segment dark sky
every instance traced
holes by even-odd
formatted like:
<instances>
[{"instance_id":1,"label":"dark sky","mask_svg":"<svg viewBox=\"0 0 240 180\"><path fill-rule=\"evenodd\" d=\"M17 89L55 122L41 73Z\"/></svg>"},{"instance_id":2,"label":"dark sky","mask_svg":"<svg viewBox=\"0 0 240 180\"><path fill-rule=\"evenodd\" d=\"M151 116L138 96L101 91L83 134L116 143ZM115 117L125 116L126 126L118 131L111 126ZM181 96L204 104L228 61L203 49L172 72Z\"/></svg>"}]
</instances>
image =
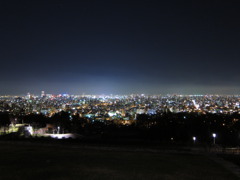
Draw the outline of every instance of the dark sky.
<instances>
[{"instance_id":1,"label":"dark sky","mask_svg":"<svg viewBox=\"0 0 240 180\"><path fill-rule=\"evenodd\" d=\"M29 92L38 94L44 89L47 93L94 94L129 94L133 93L162 94L168 93L201 94L217 93L224 94L240 94L240 3L236 1L181 1L177 0L159 1L126 1L54 0L42 1L44 0L18 1L7 0L0 2L0 60L1 64L0 77L0 94L25 94Z\"/></svg>"}]
</instances>

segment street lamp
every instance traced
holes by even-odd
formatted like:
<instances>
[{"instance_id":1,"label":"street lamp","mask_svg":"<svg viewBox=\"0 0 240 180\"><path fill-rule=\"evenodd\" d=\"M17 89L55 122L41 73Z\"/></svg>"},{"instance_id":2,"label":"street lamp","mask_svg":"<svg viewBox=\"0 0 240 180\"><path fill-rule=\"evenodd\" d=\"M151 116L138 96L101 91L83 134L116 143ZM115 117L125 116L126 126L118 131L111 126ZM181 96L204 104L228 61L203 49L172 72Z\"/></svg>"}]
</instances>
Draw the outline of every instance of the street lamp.
<instances>
[{"instance_id":1,"label":"street lamp","mask_svg":"<svg viewBox=\"0 0 240 180\"><path fill-rule=\"evenodd\" d=\"M193 136L193 141L195 145L196 138L197 137Z\"/></svg>"},{"instance_id":2,"label":"street lamp","mask_svg":"<svg viewBox=\"0 0 240 180\"><path fill-rule=\"evenodd\" d=\"M59 133L60 127L58 125L58 135Z\"/></svg>"},{"instance_id":3,"label":"street lamp","mask_svg":"<svg viewBox=\"0 0 240 180\"><path fill-rule=\"evenodd\" d=\"M214 133L212 134L213 138L213 144L215 144L216 133Z\"/></svg>"}]
</instances>

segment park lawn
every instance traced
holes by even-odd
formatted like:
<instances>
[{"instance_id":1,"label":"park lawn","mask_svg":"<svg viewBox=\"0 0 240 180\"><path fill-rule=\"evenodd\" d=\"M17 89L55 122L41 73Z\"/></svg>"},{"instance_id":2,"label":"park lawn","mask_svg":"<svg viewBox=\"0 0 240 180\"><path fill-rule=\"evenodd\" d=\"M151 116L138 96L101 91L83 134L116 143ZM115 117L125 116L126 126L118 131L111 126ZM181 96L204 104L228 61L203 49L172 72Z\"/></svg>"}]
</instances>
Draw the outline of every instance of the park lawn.
<instances>
[{"instance_id":1,"label":"park lawn","mask_svg":"<svg viewBox=\"0 0 240 180\"><path fill-rule=\"evenodd\" d=\"M10 144L0 143L0 179L5 180L16 180L20 179L43 180L53 179L60 180L76 179L85 180L129 180L156 180L163 179L171 180L175 179L182 180L194 179L198 180L202 179L207 180L213 179L224 180L235 180L239 179L225 169L220 165L202 155L170 153L131 152L123 151L98 150L89 148L60 146L51 146L31 144L27 145L21 144Z\"/></svg>"}]
</instances>

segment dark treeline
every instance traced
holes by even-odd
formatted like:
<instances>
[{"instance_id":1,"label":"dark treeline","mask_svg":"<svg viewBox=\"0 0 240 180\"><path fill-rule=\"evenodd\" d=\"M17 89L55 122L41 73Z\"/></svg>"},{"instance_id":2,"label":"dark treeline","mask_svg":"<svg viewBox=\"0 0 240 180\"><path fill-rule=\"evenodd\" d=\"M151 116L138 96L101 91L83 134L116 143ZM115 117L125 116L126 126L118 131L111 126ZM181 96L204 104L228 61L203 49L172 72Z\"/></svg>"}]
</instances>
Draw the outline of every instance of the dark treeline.
<instances>
[{"instance_id":1,"label":"dark treeline","mask_svg":"<svg viewBox=\"0 0 240 180\"><path fill-rule=\"evenodd\" d=\"M138 127L150 138L156 139L163 141L167 141L169 140L181 143L187 143L193 142L193 137L196 137L198 143L204 143L211 144L213 141L212 133L216 133L217 135L216 140L217 144L226 145L239 145L240 141L240 120L239 122L240 114L227 114L229 115L221 114L213 114L183 113L164 113L151 116L143 114L138 116L137 121Z\"/></svg>"},{"instance_id":2,"label":"dark treeline","mask_svg":"<svg viewBox=\"0 0 240 180\"><path fill-rule=\"evenodd\" d=\"M197 138L196 143L201 144L213 144L212 132L217 134L216 140L216 144L230 146L238 146L240 143L240 115L236 113L230 114L213 114L183 113L164 113L153 115L142 114L137 116L136 121L130 125L122 125L116 121L98 121L91 119L80 117L79 114L71 115L67 112L62 111L53 115L51 118L47 117L41 114L32 114L13 117L7 113L0 113L0 126L5 132L11 123L23 123L31 125L35 130L46 127L49 123L53 128L48 128L48 133L57 133L57 127L60 127L58 133L77 133L86 136L97 135L103 138L144 139L158 141L165 143L193 143L193 136Z\"/></svg>"}]
</instances>

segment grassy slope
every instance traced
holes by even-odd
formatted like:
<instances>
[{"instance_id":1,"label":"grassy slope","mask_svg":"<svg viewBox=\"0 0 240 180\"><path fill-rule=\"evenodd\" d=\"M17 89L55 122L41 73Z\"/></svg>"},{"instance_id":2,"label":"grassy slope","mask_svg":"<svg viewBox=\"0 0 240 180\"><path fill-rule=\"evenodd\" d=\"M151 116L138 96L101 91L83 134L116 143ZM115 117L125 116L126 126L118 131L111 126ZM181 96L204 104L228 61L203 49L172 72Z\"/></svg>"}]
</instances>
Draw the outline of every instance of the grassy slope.
<instances>
[{"instance_id":1,"label":"grassy slope","mask_svg":"<svg viewBox=\"0 0 240 180\"><path fill-rule=\"evenodd\" d=\"M55 179L59 180L68 179L79 179L83 180L88 179L104 179L125 180L130 179L134 180L139 179L176 179L180 180L197 179L202 179L206 180L211 179L216 179L220 180L227 179L237 179L236 177L219 165L204 156L199 155L181 154L170 154L135 152L131 152L94 150L81 148L70 148L57 146L43 147L36 145L26 145L0 144L0 179L15 179L13 180L22 179L26 180L29 179L40 180Z\"/></svg>"}]
</instances>

